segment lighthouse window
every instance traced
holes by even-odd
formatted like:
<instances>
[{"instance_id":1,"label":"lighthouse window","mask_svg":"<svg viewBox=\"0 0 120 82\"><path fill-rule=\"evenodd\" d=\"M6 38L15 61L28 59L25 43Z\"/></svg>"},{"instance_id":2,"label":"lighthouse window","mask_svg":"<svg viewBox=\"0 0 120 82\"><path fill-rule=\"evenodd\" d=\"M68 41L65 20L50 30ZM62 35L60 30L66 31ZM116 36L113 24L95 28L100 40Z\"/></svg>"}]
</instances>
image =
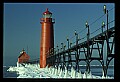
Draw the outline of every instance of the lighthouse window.
<instances>
[{"instance_id":1,"label":"lighthouse window","mask_svg":"<svg viewBox=\"0 0 120 82\"><path fill-rule=\"evenodd\" d=\"M46 14L42 16L45 18L51 18L52 15L50 14Z\"/></svg>"}]
</instances>

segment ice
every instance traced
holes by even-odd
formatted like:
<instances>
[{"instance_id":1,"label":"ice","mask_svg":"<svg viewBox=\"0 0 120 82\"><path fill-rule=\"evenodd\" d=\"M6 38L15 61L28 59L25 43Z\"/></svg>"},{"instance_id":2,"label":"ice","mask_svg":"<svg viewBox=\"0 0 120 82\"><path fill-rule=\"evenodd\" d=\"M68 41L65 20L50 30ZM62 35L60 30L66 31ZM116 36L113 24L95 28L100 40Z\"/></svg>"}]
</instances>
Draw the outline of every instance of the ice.
<instances>
[{"instance_id":1,"label":"ice","mask_svg":"<svg viewBox=\"0 0 120 82\"><path fill-rule=\"evenodd\" d=\"M6 67L8 66L4 66L2 67Z\"/></svg>"},{"instance_id":2,"label":"ice","mask_svg":"<svg viewBox=\"0 0 120 82\"><path fill-rule=\"evenodd\" d=\"M81 71L76 74L78 74L78 78L81 78L82 80L82 76Z\"/></svg>"},{"instance_id":3,"label":"ice","mask_svg":"<svg viewBox=\"0 0 120 82\"><path fill-rule=\"evenodd\" d=\"M59 77L61 77L63 72L61 68L60 71Z\"/></svg>"},{"instance_id":4,"label":"ice","mask_svg":"<svg viewBox=\"0 0 120 82\"><path fill-rule=\"evenodd\" d=\"M65 73L64 78L67 78L68 72L66 66L65 67Z\"/></svg>"},{"instance_id":5,"label":"ice","mask_svg":"<svg viewBox=\"0 0 120 82\"><path fill-rule=\"evenodd\" d=\"M75 78L76 76L76 72L73 68L72 66L71 71L71 78Z\"/></svg>"},{"instance_id":6,"label":"ice","mask_svg":"<svg viewBox=\"0 0 120 82\"><path fill-rule=\"evenodd\" d=\"M17 72L19 76L16 78L71 78L75 79L73 78L82 79L113 79L113 77L106 76L108 77L98 76L92 75L91 71L88 73L86 70L83 75L81 72L82 71L76 72L76 70L72 67L71 66L71 71L68 71L66 65L64 70L58 66L58 69L56 66L55 68L51 66L50 67L46 66L46 68L40 68L40 65L38 64L19 64L18 62L16 66L10 66L8 70L6 71L15 71ZM104 76L104 73L103 74Z\"/></svg>"}]
</instances>

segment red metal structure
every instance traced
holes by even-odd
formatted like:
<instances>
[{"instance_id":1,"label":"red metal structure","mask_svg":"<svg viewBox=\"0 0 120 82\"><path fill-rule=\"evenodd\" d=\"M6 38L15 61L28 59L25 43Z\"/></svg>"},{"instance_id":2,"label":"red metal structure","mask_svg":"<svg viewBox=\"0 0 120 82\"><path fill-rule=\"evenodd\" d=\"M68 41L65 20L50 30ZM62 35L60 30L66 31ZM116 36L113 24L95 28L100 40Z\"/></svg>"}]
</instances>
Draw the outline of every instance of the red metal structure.
<instances>
[{"instance_id":1,"label":"red metal structure","mask_svg":"<svg viewBox=\"0 0 120 82\"><path fill-rule=\"evenodd\" d=\"M28 54L26 54L26 51L25 53L24 48L21 53L20 51L20 56L18 58L18 63L24 63L28 61L29 61L30 58Z\"/></svg>"},{"instance_id":2,"label":"red metal structure","mask_svg":"<svg viewBox=\"0 0 120 82\"><path fill-rule=\"evenodd\" d=\"M46 63L47 59L46 61L47 54L50 49L54 48L54 33L53 24L55 23L53 19L52 18L52 13L48 11L48 7L45 12L43 14L43 18L39 19L42 21L40 22L42 26L41 29L42 27L41 32L41 36L40 51L40 68L45 68L46 67Z\"/></svg>"}]
</instances>

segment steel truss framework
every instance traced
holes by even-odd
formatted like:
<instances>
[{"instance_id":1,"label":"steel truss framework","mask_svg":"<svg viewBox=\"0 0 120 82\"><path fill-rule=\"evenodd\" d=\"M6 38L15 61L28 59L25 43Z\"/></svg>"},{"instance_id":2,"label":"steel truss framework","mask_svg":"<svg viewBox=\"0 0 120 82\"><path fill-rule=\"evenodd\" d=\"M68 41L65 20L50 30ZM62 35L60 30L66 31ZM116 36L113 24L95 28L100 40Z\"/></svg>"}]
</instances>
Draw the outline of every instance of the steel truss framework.
<instances>
[{"instance_id":1,"label":"steel truss framework","mask_svg":"<svg viewBox=\"0 0 120 82\"><path fill-rule=\"evenodd\" d=\"M62 47L61 49L57 49L57 50L56 52L53 48L53 50L49 51L47 58L47 64L51 64L50 65L55 67L56 65L57 69L60 64L63 69L64 69L64 66L68 66L67 67L71 65L72 67L73 63L72 65L73 62L76 63L75 68L79 73L79 64L81 61L85 61L86 63L86 71L90 72L90 63L94 60L95 60L99 61L102 66L102 68L104 72L104 76L108 75L107 74L108 67L110 62L114 57L115 53L115 27L113 27L111 28L107 31L105 31L99 34L94 37L89 39L89 34L86 35L88 35L87 39L88 40L81 43L78 43L79 41L77 37L76 38L76 44L74 46L70 46L73 44L68 42L70 41L68 40L67 39L68 43L68 47L69 48L65 49L66 46L63 46L62 42L61 45L62 43ZM107 52L105 55L104 50L105 44L107 44ZM94 51L96 51L98 56L96 58L93 54ZM102 58L106 55L106 59ZM75 58L72 57L74 56Z\"/></svg>"}]
</instances>

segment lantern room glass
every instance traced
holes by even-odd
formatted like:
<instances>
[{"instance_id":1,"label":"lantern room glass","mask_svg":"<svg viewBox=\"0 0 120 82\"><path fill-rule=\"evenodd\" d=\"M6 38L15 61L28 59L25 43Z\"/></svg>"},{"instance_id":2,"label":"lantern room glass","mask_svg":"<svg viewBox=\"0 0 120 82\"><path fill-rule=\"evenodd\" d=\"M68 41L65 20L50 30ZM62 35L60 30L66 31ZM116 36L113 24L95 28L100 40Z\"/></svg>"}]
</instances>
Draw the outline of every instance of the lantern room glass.
<instances>
[{"instance_id":1,"label":"lantern room glass","mask_svg":"<svg viewBox=\"0 0 120 82\"><path fill-rule=\"evenodd\" d=\"M52 16L52 14L45 14L44 13L43 18L51 18Z\"/></svg>"}]
</instances>

